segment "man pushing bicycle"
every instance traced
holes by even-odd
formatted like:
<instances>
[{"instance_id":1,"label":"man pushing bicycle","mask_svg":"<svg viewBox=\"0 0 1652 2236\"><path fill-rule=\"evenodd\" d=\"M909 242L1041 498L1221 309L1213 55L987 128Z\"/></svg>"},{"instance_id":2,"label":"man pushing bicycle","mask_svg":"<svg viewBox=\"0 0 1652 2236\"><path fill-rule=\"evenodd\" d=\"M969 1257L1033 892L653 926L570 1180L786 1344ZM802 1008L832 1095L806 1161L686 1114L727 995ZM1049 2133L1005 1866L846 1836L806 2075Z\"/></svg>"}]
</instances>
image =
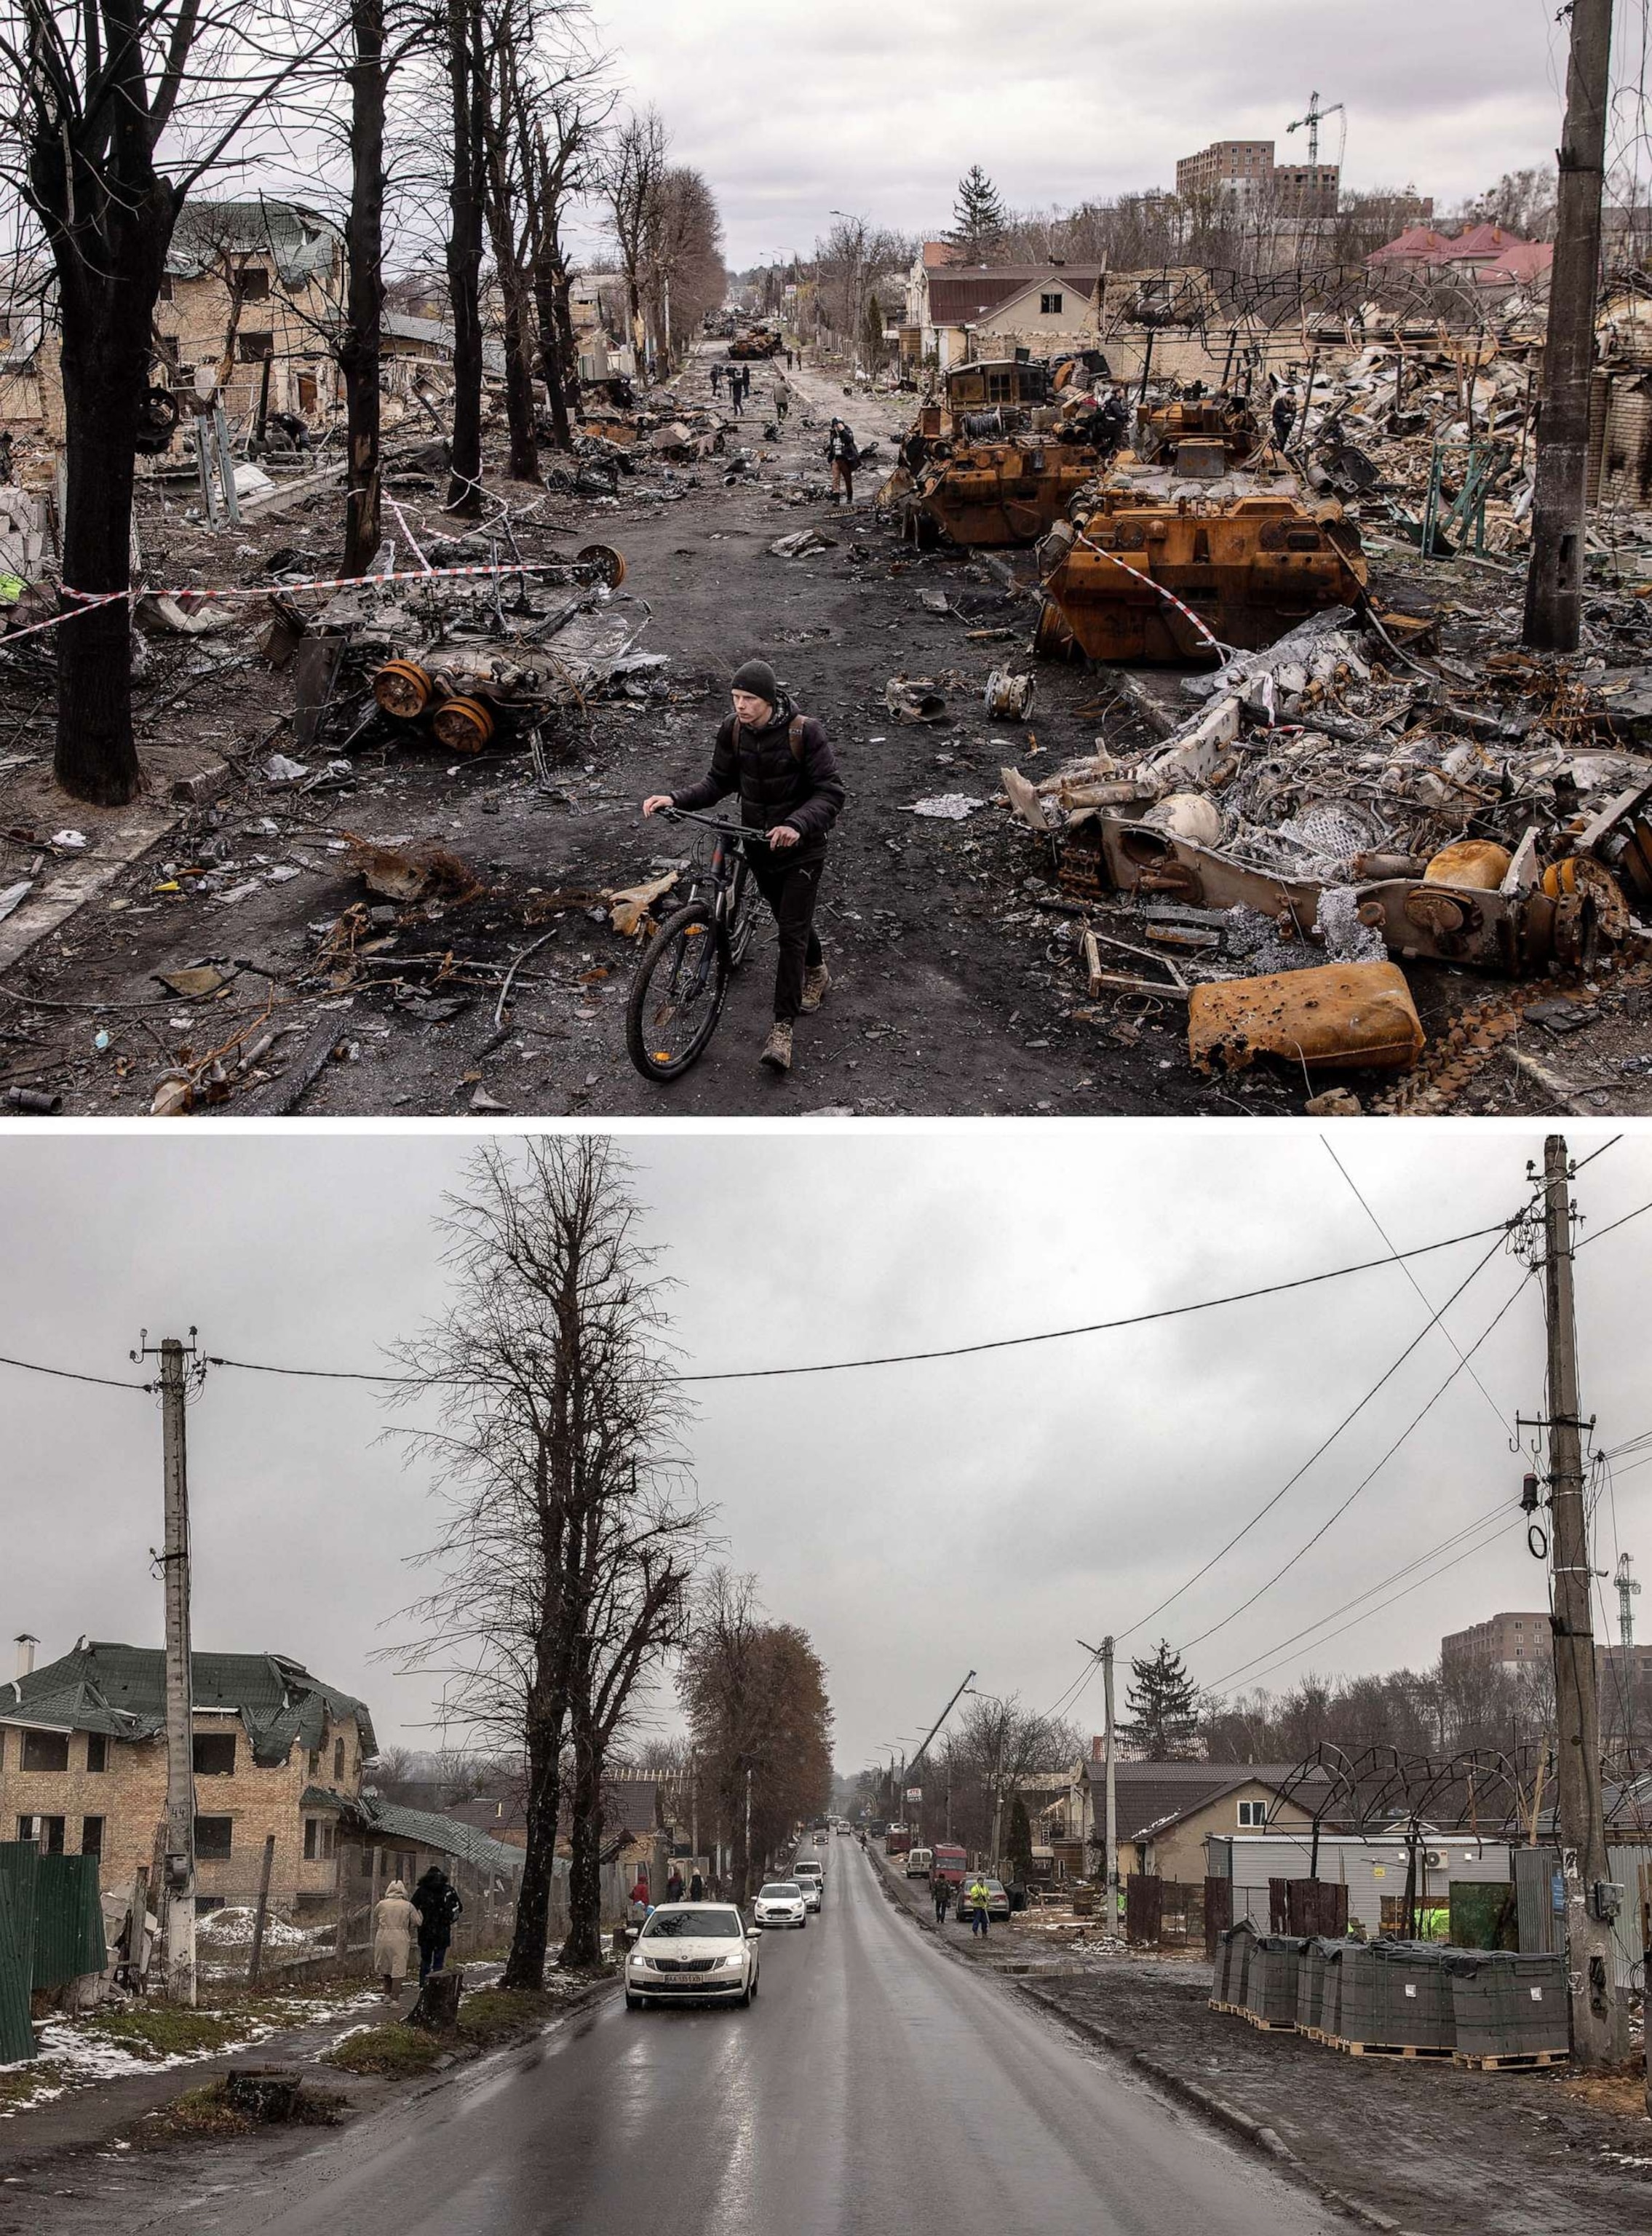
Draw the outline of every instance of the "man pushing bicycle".
<instances>
[{"instance_id":1,"label":"man pushing bicycle","mask_svg":"<svg viewBox=\"0 0 1652 2236\"><path fill-rule=\"evenodd\" d=\"M790 1069L794 1018L818 1009L831 980L813 920L829 831L845 805L846 792L821 722L796 712L767 661L754 659L739 667L732 681L733 711L719 729L708 773L698 783L674 794L654 794L642 802L645 817L666 808L695 812L738 792L744 827L764 834L767 845L750 850L750 873L777 921L780 947L774 988L773 1022L759 1060L780 1073Z\"/></svg>"}]
</instances>

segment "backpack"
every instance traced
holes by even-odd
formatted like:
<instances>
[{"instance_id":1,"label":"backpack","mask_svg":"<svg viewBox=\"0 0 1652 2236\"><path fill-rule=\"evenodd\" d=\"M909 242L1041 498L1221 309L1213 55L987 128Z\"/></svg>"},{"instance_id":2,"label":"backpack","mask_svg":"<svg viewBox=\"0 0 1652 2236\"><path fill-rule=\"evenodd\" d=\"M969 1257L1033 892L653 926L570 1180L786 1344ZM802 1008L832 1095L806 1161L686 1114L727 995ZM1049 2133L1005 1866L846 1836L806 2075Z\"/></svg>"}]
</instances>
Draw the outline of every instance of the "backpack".
<instances>
[{"instance_id":1,"label":"backpack","mask_svg":"<svg viewBox=\"0 0 1652 2236\"><path fill-rule=\"evenodd\" d=\"M793 760L800 766L805 758L804 727L806 717L795 714L788 727L788 742ZM734 720L732 739L734 752L738 754L744 733L743 726L737 716Z\"/></svg>"}]
</instances>

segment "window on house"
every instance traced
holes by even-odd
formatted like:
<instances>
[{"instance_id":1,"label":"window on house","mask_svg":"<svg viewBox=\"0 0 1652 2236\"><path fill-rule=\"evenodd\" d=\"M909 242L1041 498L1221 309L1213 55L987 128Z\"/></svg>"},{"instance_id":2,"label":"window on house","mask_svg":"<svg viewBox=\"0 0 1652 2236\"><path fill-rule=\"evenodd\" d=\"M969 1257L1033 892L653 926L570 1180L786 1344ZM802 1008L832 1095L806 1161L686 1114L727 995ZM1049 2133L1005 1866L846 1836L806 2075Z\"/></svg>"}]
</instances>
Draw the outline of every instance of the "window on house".
<instances>
[{"instance_id":1,"label":"window on house","mask_svg":"<svg viewBox=\"0 0 1652 2236\"><path fill-rule=\"evenodd\" d=\"M346 1749L344 1739L340 1737L334 1741L332 1773L335 1782L342 1780L345 1775Z\"/></svg>"},{"instance_id":2,"label":"window on house","mask_svg":"<svg viewBox=\"0 0 1652 2236\"><path fill-rule=\"evenodd\" d=\"M304 1857L306 1860L316 1860L319 1850L319 1821L313 1818L304 1819Z\"/></svg>"},{"instance_id":3,"label":"window on house","mask_svg":"<svg viewBox=\"0 0 1652 2236\"><path fill-rule=\"evenodd\" d=\"M1059 292L1041 293L1040 309L1043 315L1056 315L1062 312L1063 306L1063 294Z\"/></svg>"},{"instance_id":4,"label":"window on house","mask_svg":"<svg viewBox=\"0 0 1652 2236\"><path fill-rule=\"evenodd\" d=\"M105 1773L108 1766L108 1740L106 1735L96 1733L88 1734L86 1767L89 1773Z\"/></svg>"},{"instance_id":5,"label":"window on house","mask_svg":"<svg viewBox=\"0 0 1652 2236\"><path fill-rule=\"evenodd\" d=\"M364 1845L360 1851L359 1859L359 1874L365 1878L370 1878L373 1876L374 1850L371 1847Z\"/></svg>"},{"instance_id":6,"label":"window on house","mask_svg":"<svg viewBox=\"0 0 1652 2236\"><path fill-rule=\"evenodd\" d=\"M82 1818L80 1850L82 1856L102 1857L103 1845L104 1818L101 1816L87 1816Z\"/></svg>"},{"instance_id":7,"label":"window on house","mask_svg":"<svg viewBox=\"0 0 1652 2236\"><path fill-rule=\"evenodd\" d=\"M242 301L267 299L270 292L270 276L267 270L257 268L246 268L235 275L235 293Z\"/></svg>"},{"instance_id":8,"label":"window on house","mask_svg":"<svg viewBox=\"0 0 1652 2236\"><path fill-rule=\"evenodd\" d=\"M21 1767L25 1772L49 1772L67 1771L69 1767L69 1736L67 1733L25 1731L23 1735Z\"/></svg>"},{"instance_id":9,"label":"window on house","mask_svg":"<svg viewBox=\"0 0 1652 2236\"><path fill-rule=\"evenodd\" d=\"M66 1818L60 1815L21 1815L17 1820L19 1840L36 1844L43 1854L61 1854L64 1852Z\"/></svg>"},{"instance_id":10,"label":"window on house","mask_svg":"<svg viewBox=\"0 0 1652 2236\"><path fill-rule=\"evenodd\" d=\"M332 1859L335 1854L336 1833L337 1828L332 1821L328 1820L322 1825L322 1853L324 1859Z\"/></svg>"},{"instance_id":11,"label":"window on house","mask_svg":"<svg viewBox=\"0 0 1652 2236\"><path fill-rule=\"evenodd\" d=\"M308 1772L313 1778L319 1772L320 1757L319 1749L313 1749L308 1752L307 1761Z\"/></svg>"},{"instance_id":12,"label":"window on house","mask_svg":"<svg viewBox=\"0 0 1652 2236\"><path fill-rule=\"evenodd\" d=\"M234 1774L236 1766L236 1738L234 1733L198 1733L193 1739L193 1765L195 1774L202 1776L228 1776Z\"/></svg>"},{"instance_id":13,"label":"window on house","mask_svg":"<svg viewBox=\"0 0 1652 2236\"><path fill-rule=\"evenodd\" d=\"M1267 1805L1264 1800L1241 1800L1238 1804L1238 1825L1242 1829L1248 1828L1260 1829L1266 1827Z\"/></svg>"},{"instance_id":14,"label":"window on house","mask_svg":"<svg viewBox=\"0 0 1652 2236\"><path fill-rule=\"evenodd\" d=\"M272 331L253 330L241 332L238 337L237 353L241 362L258 363L273 357L273 335Z\"/></svg>"},{"instance_id":15,"label":"window on house","mask_svg":"<svg viewBox=\"0 0 1652 2236\"><path fill-rule=\"evenodd\" d=\"M199 1860L227 1860L232 1855L233 1819L227 1816L196 1817L194 1820L195 1852Z\"/></svg>"}]
</instances>

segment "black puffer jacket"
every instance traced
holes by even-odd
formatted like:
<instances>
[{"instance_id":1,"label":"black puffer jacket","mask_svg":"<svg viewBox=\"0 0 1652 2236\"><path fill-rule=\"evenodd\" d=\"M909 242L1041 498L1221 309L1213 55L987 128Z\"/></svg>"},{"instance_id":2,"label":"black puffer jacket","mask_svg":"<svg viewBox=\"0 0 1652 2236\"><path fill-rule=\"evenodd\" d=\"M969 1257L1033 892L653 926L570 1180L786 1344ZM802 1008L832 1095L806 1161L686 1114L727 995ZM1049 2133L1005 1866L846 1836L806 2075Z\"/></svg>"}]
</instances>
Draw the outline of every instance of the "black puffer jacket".
<instances>
[{"instance_id":1,"label":"black puffer jacket","mask_svg":"<svg viewBox=\"0 0 1652 2236\"><path fill-rule=\"evenodd\" d=\"M793 753L790 733L795 710L783 694L767 725L759 730L745 727L731 713L719 730L708 774L697 784L672 795L675 806L701 811L732 793L738 793L745 826L766 831L786 823L799 832L799 853L821 845L846 802L846 791L822 725L813 717L802 718L800 753Z\"/></svg>"}]
</instances>

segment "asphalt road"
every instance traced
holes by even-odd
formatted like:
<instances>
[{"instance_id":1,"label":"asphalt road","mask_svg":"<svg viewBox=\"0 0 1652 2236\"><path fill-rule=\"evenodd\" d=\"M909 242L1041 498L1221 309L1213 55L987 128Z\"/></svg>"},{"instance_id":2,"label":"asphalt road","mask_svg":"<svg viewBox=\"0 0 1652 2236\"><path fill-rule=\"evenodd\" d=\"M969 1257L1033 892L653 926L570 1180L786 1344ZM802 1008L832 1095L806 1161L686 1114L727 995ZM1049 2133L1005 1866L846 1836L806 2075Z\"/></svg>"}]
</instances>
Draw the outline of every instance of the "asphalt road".
<instances>
[{"instance_id":1,"label":"asphalt road","mask_svg":"<svg viewBox=\"0 0 1652 2236\"><path fill-rule=\"evenodd\" d=\"M760 1996L749 2010L665 2009L628 2014L616 1996L531 2046L495 2060L411 2106L327 2142L250 2195L195 2194L173 2222L220 2236L633 2236L643 2227L688 2236L833 2236L843 2231L918 2236L1152 2236L1197 2229L1202 2236L1300 2236L1339 2226L1324 2207L1064 2034L1006 1990L939 1951L885 1900L869 1859L840 1838L828 1850L826 1906L804 1931L765 1935Z\"/></svg>"}]
</instances>

